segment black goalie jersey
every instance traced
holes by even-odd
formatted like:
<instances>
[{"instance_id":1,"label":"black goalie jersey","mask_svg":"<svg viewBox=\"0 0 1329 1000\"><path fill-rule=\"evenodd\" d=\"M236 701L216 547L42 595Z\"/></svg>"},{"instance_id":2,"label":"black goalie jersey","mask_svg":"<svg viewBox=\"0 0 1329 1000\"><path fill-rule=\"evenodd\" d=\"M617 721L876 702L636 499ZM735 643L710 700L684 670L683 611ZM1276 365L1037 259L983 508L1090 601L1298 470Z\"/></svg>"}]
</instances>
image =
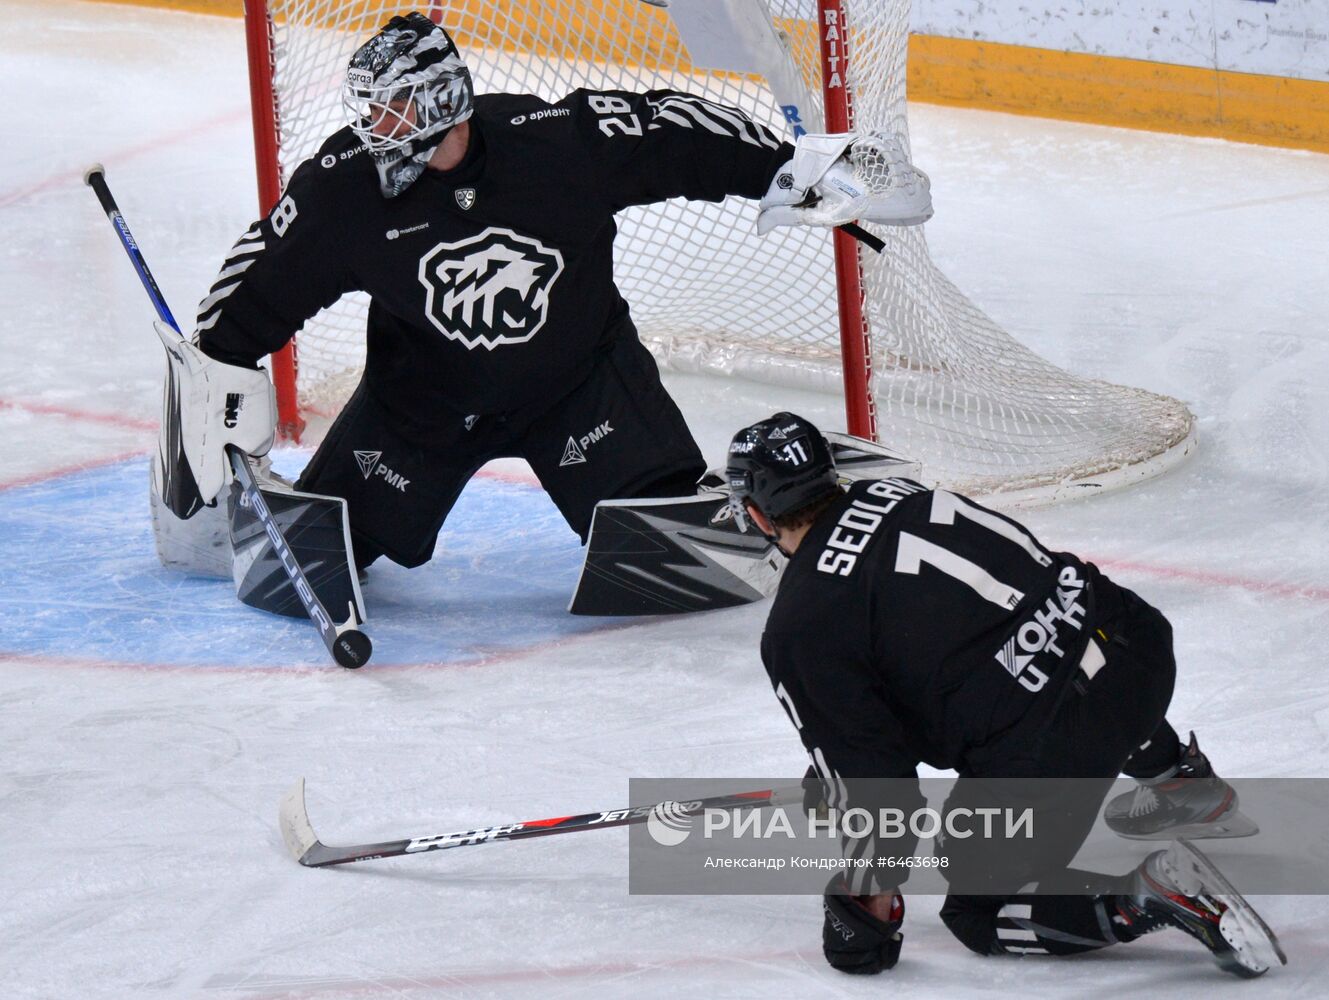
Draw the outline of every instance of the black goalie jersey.
<instances>
[{"instance_id":1,"label":"black goalie jersey","mask_svg":"<svg viewBox=\"0 0 1329 1000\"><path fill-rule=\"evenodd\" d=\"M200 310L197 327L202 349L219 360L248 364L280 348L314 314L351 290L369 292L366 378L378 399L407 416L426 416L432 398L457 413L500 413L547 399L553 403L588 375L599 347L635 332L611 274L615 211L677 197L717 201L730 194L758 199L793 148L738 111L668 90L639 94L578 90L554 105L528 95L482 95L476 99L466 159L446 174L430 170L393 200L382 197L373 163L349 127L338 132L296 171L276 208L238 241Z\"/></svg>"},{"instance_id":2,"label":"black goalie jersey","mask_svg":"<svg viewBox=\"0 0 1329 1000\"><path fill-rule=\"evenodd\" d=\"M1050 552L1016 522L950 492L930 490L906 479L856 483L810 530L789 563L770 612L760 650L770 679L837 807L862 806L875 813L876 804L854 795L855 779L914 778L918 762L964 772L969 758L1019 722L1050 717L1078 666L1092 626L1095 588L1114 586L1093 567L1071 554Z\"/></svg>"}]
</instances>

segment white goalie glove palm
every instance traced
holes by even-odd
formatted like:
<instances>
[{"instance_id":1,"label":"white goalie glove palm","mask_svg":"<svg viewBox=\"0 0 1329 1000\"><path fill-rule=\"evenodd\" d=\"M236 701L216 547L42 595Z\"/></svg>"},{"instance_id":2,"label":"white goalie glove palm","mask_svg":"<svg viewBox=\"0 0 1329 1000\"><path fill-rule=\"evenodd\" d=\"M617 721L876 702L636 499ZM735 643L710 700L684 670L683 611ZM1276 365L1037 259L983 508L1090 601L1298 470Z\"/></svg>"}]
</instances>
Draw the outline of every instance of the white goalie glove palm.
<instances>
[{"instance_id":1,"label":"white goalie glove palm","mask_svg":"<svg viewBox=\"0 0 1329 1000\"><path fill-rule=\"evenodd\" d=\"M274 443L276 419L275 392L266 370L244 368L214 360L172 327L159 321L154 325L167 351L169 369L157 462L154 466L154 488L180 518L192 516L199 503L210 504L229 482L231 473L225 447L232 444L253 456L265 455Z\"/></svg>"},{"instance_id":2,"label":"white goalie glove palm","mask_svg":"<svg viewBox=\"0 0 1329 1000\"><path fill-rule=\"evenodd\" d=\"M778 171L760 205L757 228L762 236L778 226L810 226L833 227L857 221L897 226L915 226L927 221L933 214L928 176L911 164L899 140L882 132L858 134L805 134L797 140L794 157Z\"/></svg>"}]
</instances>

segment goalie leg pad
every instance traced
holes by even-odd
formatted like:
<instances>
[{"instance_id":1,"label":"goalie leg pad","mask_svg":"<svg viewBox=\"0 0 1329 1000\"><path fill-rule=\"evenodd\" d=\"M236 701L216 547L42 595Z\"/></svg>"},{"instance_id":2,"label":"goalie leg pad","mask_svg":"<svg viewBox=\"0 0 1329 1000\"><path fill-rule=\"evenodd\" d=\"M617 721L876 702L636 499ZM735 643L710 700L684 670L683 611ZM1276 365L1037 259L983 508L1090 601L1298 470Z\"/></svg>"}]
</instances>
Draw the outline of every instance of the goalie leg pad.
<instances>
[{"instance_id":1,"label":"goalie leg pad","mask_svg":"<svg viewBox=\"0 0 1329 1000\"><path fill-rule=\"evenodd\" d=\"M155 469L149 492L150 512L156 552L163 567L191 575L220 579L230 579L232 575L229 523L225 506L200 507L190 519L179 518L161 494Z\"/></svg>"},{"instance_id":2,"label":"goalie leg pad","mask_svg":"<svg viewBox=\"0 0 1329 1000\"><path fill-rule=\"evenodd\" d=\"M346 500L296 491L283 481L260 482L260 494L285 538L288 549L300 566L319 600L338 624L353 619L357 625L367 620L352 553ZM264 526L238 482L232 482L229 502L230 542L234 553L230 570L239 600L246 605L283 616L305 618L308 614L274 548Z\"/></svg>"},{"instance_id":3,"label":"goalie leg pad","mask_svg":"<svg viewBox=\"0 0 1329 1000\"><path fill-rule=\"evenodd\" d=\"M154 462L150 479L149 504L155 545L159 560L164 567L190 575L227 580L233 579L231 521L226 504L199 507L188 519L178 516L163 492L160 463ZM254 472L261 489L290 490L290 484L272 471L270 458L265 457L253 461Z\"/></svg>"},{"instance_id":4,"label":"goalie leg pad","mask_svg":"<svg viewBox=\"0 0 1329 1000\"><path fill-rule=\"evenodd\" d=\"M824 436L830 446L840 480L845 483L871 479L901 478L923 480L923 470L920 463L897 454L874 442L845 433L837 432L826 432Z\"/></svg>"},{"instance_id":5,"label":"goalie leg pad","mask_svg":"<svg viewBox=\"0 0 1329 1000\"><path fill-rule=\"evenodd\" d=\"M712 610L751 603L775 592L785 561L768 541L754 532L743 533L733 519L727 488L685 497L601 501L595 508L583 568L568 611L574 614L615 616L665 614Z\"/></svg>"},{"instance_id":6,"label":"goalie leg pad","mask_svg":"<svg viewBox=\"0 0 1329 1000\"><path fill-rule=\"evenodd\" d=\"M607 500L596 505L582 571L568 611L577 615L651 615L712 610L754 602L775 592L786 561L755 529L744 531L733 516L728 486L721 470L710 470L699 479L696 496ZM892 477L920 478L920 464L903 458L874 443L845 434L831 433L827 436L842 482Z\"/></svg>"}]
</instances>

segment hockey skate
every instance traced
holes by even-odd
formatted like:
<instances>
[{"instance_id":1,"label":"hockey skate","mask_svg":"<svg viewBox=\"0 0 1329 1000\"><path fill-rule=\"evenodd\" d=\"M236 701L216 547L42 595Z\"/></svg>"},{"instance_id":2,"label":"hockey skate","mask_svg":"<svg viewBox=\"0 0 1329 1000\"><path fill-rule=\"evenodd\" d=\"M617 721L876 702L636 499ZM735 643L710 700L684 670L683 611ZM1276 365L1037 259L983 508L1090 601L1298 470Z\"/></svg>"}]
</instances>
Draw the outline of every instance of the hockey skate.
<instances>
[{"instance_id":1,"label":"hockey skate","mask_svg":"<svg viewBox=\"0 0 1329 1000\"><path fill-rule=\"evenodd\" d=\"M1200 751L1193 731L1176 766L1157 778L1141 782L1136 790L1111 798L1104 811L1104 820L1109 828L1124 838L1141 840L1220 838L1246 837L1259 833L1256 823L1240 811L1237 793L1228 783L1216 775L1206 756Z\"/></svg>"},{"instance_id":2,"label":"hockey skate","mask_svg":"<svg viewBox=\"0 0 1329 1000\"><path fill-rule=\"evenodd\" d=\"M1117 897L1119 918L1136 935L1169 926L1178 928L1205 944L1222 970L1242 978L1257 978L1276 964L1286 965L1287 959L1272 930L1203 853L1183 839L1167 849L1150 854L1135 872L1131 892Z\"/></svg>"}]
</instances>

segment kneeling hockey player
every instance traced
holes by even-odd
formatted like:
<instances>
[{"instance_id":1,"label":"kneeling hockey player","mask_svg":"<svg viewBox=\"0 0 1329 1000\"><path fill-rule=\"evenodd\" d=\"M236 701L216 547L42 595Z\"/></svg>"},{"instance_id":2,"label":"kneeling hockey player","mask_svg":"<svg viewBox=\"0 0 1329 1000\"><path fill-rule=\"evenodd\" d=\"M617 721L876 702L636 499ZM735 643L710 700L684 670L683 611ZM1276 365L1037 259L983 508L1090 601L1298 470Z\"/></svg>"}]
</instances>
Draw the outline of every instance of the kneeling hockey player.
<instances>
[{"instance_id":1,"label":"kneeling hockey player","mask_svg":"<svg viewBox=\"0 0 1329 1000\"><path fill-rule=\"evenodd\" d=\"M1068 867L1088 834L1111 783L1121 772L1142 781L1141 790L1108 803L1107 824L1124 837L1238 837L1256 832L1193 739L1184 745L1165 718L1176 678L1171 626L1160 612L1071 553L1049 551L1020 524L957 495L895 477L840 486L831 452L819 431L799 416L783 412L738 433L730 447L727 476L735 508L789 558L760 643L766 671L811 758L828 804L842 811L857 806L877 816L878 779L905 779L906 795L921 807L916 768L919 763L960 772L948 806L991 779L1072 779L1087 792L1058 803L1064 837L1029 851L1016 844L978 878L996 890L965 896L953 873L941 917L954 936L978 954L1069 954L1127 942L1161 927L1179 928L1204 944L1224 970L1240 976L1257 976L1284 959L1271 932L1209 860L1183 840L1148 856L1133 873L1114 878ZM904 910L896 868L862 867L834 877L825 897L824 953L830 965L847 973L875 973L897 964ZM857 858L875 858L887 843L871 835L851 844ZM889 853L911 855L916 839L892 842ZM965 846L947 839L948 854Z\"/></svg>"}]
</instances>

